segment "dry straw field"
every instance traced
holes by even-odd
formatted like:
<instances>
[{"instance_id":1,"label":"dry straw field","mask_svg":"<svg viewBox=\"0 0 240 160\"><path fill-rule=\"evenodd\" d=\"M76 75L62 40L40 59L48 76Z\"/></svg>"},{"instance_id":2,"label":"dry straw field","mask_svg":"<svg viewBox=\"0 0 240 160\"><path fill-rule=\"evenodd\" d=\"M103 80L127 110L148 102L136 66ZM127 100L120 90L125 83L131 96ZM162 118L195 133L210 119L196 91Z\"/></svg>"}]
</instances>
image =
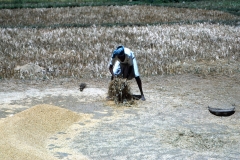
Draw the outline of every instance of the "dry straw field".
<instances>
[{"instance_id":1,"label":"dry straw field","mask_svg":"<svg viewBox=\"0 0 240 160\"><path fill-rule=\"evenodd\" d=\"M215 23L210 22L238 21L239 17L223 12L219 11L196 9L187 9L147 6L103 6L101 7L52 8L46 9L42 8L38 9L18 9L12 10L4 9L0 10L1 35L0 38L0 78L14 78L35 79L63 77L73 77L77 78L86 77L104 77L109 76L108 69L108 64L112 51L119 45L123 45L131 49L135 52L139 66L140 74L146 76L168 74L172 75L176 74L191 73L204 75L213 74L219 74L230 75L240 71L240 67L239 63L240 59L240 27ZM35 64L37 66L43 67L46 71L37 74L31 69L22 71L21 77L18 68L29 63ZM70 27L72 26L84 26L82 27ZM106 24L114 24L109 26Z\"/></svg>"},{"instance_id":2,"label":"dry straw field","mask_svg":"<svg viewBox=\"0 0 240 160\"><path fill-rule=\"evenodd\" d=\"M219 11L196 9L188 9L148 6L102 6L96 7L17 9L12 10L6 9L0 9L0 124L0 159L23 160L86 159L149 159L238 159L240 152L240 125L239 121L240 95L240 34L239 17ZM108 65L112 51L119 45L123 45L134 50L142 79L146 101L137 101L131 99L139 93L137 84L117 78L109 84L110 76ZM230 117L217 117L208 112L207 106L225 108L232 106L236 106L236 113ZM81 93L76 85L85 81L86 88ZM107 94L122 103L115 105L113 101L106 101ZM153 75L176 75L174 76L151 76ZM234 22L235 25L230 25L226 22ZM132 93L127 95L123 93Z\"/></svg>"}]
</instances>

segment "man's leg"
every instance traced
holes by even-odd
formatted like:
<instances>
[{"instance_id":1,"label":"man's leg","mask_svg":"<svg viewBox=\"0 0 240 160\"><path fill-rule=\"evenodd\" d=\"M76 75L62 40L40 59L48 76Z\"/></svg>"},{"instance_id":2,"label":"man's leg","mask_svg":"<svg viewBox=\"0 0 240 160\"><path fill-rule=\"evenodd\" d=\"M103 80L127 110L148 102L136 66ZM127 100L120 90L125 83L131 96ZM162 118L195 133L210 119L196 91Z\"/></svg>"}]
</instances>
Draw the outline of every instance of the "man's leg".
<instances>
[{"instance_id":1,"label":"man's leg","mask_svg":"<svg viewBox=\"0 0 240 160\"><path fill-rule=\"evenodd\" d=\"M143 93L142 87L142 83L140 77L138 76L139 77L135 77L137 83L141 94L141 100L145 101L146 100Z\"/></svg>"},{"instance_id":2,"label":"man's leg","mask_svg":"<svg viewBox=\"0 0 240 160\"><path fill-rule=\"evenodd\" d=\"M142 88L142 84L139 74L137 62L135 57L133 60L133 68L134 76L136 80L138 86L141 94L141 100L145 101L146 100L144 96Z\"/></svg>"}]
</instances>

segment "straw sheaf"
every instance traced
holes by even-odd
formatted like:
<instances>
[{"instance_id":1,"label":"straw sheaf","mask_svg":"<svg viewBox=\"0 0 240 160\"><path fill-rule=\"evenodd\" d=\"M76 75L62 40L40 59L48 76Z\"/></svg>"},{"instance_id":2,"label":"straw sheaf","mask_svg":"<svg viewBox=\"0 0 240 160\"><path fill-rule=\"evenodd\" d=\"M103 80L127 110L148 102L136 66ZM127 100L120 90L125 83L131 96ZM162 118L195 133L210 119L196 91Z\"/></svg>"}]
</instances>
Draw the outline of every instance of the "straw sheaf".
<instances>
[{"instance_id":1,"label":"straw sheaf","mask_svg":"<svg viewBox=\"0 0 240 160\"><path fill-rule=\"evenodd\" d=\"M108 93L109 98L113 99L116 105L120 104L127 105L129 106L133 104L133 99L129 82L125 79L119 78L115 78L110 82L109 86Z\"/></svg>"}]
</instances>

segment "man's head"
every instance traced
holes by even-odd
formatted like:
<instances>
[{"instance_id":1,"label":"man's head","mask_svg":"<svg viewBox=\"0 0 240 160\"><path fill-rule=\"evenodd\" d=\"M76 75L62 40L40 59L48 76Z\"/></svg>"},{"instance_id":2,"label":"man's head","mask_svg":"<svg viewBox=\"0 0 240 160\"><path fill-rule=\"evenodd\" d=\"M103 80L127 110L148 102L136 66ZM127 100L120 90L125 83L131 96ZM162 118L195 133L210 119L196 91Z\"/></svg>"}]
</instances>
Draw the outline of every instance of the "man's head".
<instances>
[{"instance_id":1,"label":"man's head","mask_svg":"<svg viewBox=\"0 0 240 160\"><path fill-rule=\"evenodd\" d=\"M124 50L124 46L118 46L116 50L115 49L113 53L113 57L114 59L116 55L119 59L123 59L121 58L125 57Z\"/></svg>"}]
</instances>

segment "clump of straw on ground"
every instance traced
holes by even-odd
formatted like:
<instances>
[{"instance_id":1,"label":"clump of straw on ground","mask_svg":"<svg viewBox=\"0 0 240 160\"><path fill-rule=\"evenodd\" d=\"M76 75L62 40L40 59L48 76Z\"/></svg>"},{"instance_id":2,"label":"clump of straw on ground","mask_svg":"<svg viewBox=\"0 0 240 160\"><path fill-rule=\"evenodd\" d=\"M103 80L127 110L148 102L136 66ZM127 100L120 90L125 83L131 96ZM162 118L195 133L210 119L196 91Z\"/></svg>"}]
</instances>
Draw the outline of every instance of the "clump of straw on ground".
<instances>
[{"instance_id":1,"label":"clump of straw on ground","mask_svg":"<svg viewBox=\"0 0 240 160\"><path fill-rule=\"evenodd\" d=\"M119 105L117 104L129 105L133 104L133 99L129 82L128 83L127 79L118 78L114 78L110 83L109 85L108 94L109 98L113 99L115 103L115 104Z\"/></svg>"}]
</instances>

